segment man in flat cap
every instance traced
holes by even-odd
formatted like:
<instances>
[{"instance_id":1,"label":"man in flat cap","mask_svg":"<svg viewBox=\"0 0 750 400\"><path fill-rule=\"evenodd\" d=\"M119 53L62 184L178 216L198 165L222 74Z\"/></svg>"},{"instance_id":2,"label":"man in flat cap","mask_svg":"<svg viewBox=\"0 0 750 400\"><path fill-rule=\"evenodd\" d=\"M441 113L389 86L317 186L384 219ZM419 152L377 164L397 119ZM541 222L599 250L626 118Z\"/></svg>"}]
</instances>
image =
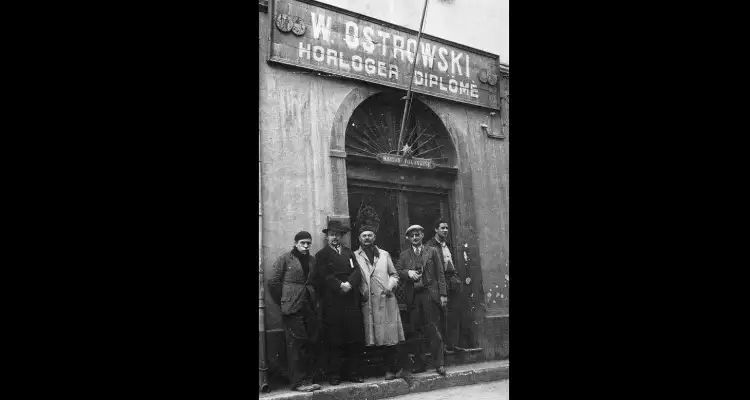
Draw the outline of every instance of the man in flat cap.
<instances>
[{"instance_id":1,"label":"man in flat cap","mask_svg":"<svg viewBox=\"0 0 750 400\"><path fill-rule=\"evenodd\" d=\"M406 231L405 235L410 244L409 248L401 253L397 268L399 276L404 283L403 288L407 307L412 325L420 338L416 351L417 367L412 372L417 373L426 371L426 363L423 339L429 339L433 362L438 374L445 375L443 342L438 325L440 321L440 308L447 306L447 293L443 268L439 254L434 247L423 245L424 231L423 227L419 225L412 225Z\"/></svg>"},{"instance_id":2,"label":"man in flat cap","mask_svg":"<svg viewBox=\"0 0 750 400\"><path fill-rule=\"evenodd\" d=\"M361 247L354 253L362 274L360 289L365 303L362 309L364 322L365 340L366 346L382 346L386 372L385 379L389 380L404 377L404 373L401 360L396 349L398 342L405 340L397 299L393 292L399 283L398 275L388 252L379 248L374 244L376 237L373 226L364 225L359 228L359 239Z\"/></svg>"},{"instance_id":3,"label":"man in flat cap","mask_svg":"<svg viewBox=\"0 0 750 400\"><path fill-rule=\"evenodd\" d=\"M315 254L321 289L324 329L324 342L328 348L329 360L327 373L330 385L337 385L343 380L360 383L364 382L357 372L364 349L364 329L360 294L361 271L352 251L341 243L342 236L350 230L339 221L333 219L323 231L329 244Z\"/></svg>"},{"instance_id":4,"label":"man in flat cap","mask_svg":"<svg viewBox=\"0 0 750 400\"><path fill-rule=\"evenodd\" d=\"M313 240L311 234L305 231L300 231L294 238L294 247L290 252L282 254L273 265L273 273L268 282L269 292L274 301L280 305L286 337L288 371L293 390L304 392L309 392L320 389L319 385L313 383L312 378L315 367L315 344L317 340L318 332L315 285L316 281L316 259L308 253Z\"/></svg>"}]
</instances>

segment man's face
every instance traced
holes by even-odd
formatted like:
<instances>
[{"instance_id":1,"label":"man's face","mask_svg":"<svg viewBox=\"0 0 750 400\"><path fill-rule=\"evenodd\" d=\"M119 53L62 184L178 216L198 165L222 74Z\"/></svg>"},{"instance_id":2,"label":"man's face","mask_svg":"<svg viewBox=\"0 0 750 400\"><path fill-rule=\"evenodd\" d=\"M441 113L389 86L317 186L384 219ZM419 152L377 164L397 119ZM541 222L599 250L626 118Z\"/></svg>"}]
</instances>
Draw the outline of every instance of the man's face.
<instances>
[{"instance_id":1,"label":"man's face","mask_svg":"<svg viewBox=\"0 0 750 400\"><path fill-rule=\"evenodd\" d=\"M417 229L410 231L407 236L407 238L411 243L414 247L419 247L422 243L423 235L424 237L422 230Z\"/></svg>"},{"instance_id":2,"label":"man's face","mask_svg":"<svg viewBox=\"0 0 750 400\"><path fill-rule=\"evenodd\" d=\"M301 239L295 243L295 248L300 252L303 254L308 254L312 241L311 239Z\"/></svg>"},{"instance_id":3,"label":"man's face","mask_svg":"<svg viewBox=\"0 0 750 400\"><path fill-rule=\"evenodd\" d=\"M441 223L438 228L434 228L436 233L439 237L441 241L443 241L447 240L449 228L448 230L448 224L446 223Z\"/></svg>"},{"instance_id":4,"label":"man's face","mask_svg":"<svg viewBox=\"0 0 750 400\"><path fill-rule=\"evenodd\" d=\"M359 239L361 244L366 246L370 246L374 243L375 239L375 235L373 232L369 231L365 231L360 234L360 235Z\"/></svg>"},{"instance_id":5,"label":"man's face","mask_svg":"<svg viewBox=\"0 0 750 400\"><path fill-rule=\"evenodd\" d=\"M341 243L340 242L342 235L340 232L334 231L329 230L327 233L327 237L329 245L337 246Z\"/></svg>"}]
</instances>

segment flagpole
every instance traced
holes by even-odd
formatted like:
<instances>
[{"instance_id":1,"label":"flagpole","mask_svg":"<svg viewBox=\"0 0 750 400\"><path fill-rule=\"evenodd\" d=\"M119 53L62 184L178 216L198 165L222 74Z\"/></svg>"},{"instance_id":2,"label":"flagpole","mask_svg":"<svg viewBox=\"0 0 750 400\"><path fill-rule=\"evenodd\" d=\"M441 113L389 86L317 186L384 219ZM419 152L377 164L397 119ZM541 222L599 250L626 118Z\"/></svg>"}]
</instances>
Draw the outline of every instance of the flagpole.
<instances>
[{"instance_id":1,"label":"flagpole","mask_svg":"<svg viewBox=\"0 0 750 400\"><path fill-rule=\"evenodd\" d=\"M410 103L412 86L414 79L414 71L417 64L419 53L420 53L419 48L422 32L426 11L427 5L429 0L425 0L420 26L417 39L415 53L414 62L410 76L410 80L408 89L407 94L405 98L405 103L398 143L397 152L401 151L402 138L407 116L407 108Z\"/></svg>"}]
</instances>

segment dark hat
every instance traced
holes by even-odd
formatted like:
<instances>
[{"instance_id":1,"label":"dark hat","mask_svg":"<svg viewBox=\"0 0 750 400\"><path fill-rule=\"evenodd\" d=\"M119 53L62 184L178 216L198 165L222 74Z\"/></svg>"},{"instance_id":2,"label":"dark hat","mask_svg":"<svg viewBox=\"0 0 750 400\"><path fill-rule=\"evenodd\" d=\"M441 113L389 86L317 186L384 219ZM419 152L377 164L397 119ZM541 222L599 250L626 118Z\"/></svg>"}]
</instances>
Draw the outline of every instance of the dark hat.
<instances>
[{"instance_id":1,"label":"dark hat","mask_svg":"<svg viewBox=\"0 0 750 400\"><path fill-rule=\"evenodd\" d=\"M295 235L294 240L296 242L297 242L303 239L308 239L312 240L312 236L309 232L305 231L301 231Z\"/></svg>"},{"instance_id":2,"label":"dark hat","mask_svg":"<svg viewBox=\"0 0 750 400\"><path fill-rule=\"evenodd\" d=\"M348 227L344 226L342 222L338 220L333 220L328 222L328 226L324 229L321 231L325 234L327 234L329 230L334 231L341 232L342 234L347 232L351 230Z\"/></svg>"},{"instance_id":3,"label":"dark hat","mask_svg":"<svg viewBox=\"0 0 750 400\"><path fill-rule=\"evenodd\" d=\"M359 234L366 231L370 231L374 233L375 233L375 229L373 226L369 225L363 225L359 227Z\"/></svg>"}]
</instances>

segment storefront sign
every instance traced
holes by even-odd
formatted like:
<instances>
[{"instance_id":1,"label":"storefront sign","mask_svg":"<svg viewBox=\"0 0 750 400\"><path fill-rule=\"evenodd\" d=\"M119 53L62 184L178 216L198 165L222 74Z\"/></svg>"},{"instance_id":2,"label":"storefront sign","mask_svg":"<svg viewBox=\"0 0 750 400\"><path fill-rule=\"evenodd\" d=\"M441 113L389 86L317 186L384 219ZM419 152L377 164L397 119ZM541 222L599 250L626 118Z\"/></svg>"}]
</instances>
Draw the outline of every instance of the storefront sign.
<instances>
[{"instance_id":1,"label":"storefront sign","mask_svg":"<svg viewBox=\"0 0 750 400\"><path fill-rule=\"evenodd\" d=\"M386 164L396 165L404 167L414 167L424 169L434 169L434 164L433 160L429 159L421 158L414 158L406 157L384 153L377 154L377 158L381 163Z\"/></svg>"},{"instance_id":2,"label":"storefront sign","mask_svg":"<svg viewBox=\"0 0 750 400\"><path fill-rule=\"evenodd\" d=\"M419 93L489 108L498 109L499 100L498 79L499 68L497 56L422 34L417 51L417 32L311 0L272 0L270 61L314 70L406 90L413 78L412 91ZM414 75L410 76L415 62Z\"/></svg>"}]
</instances>

